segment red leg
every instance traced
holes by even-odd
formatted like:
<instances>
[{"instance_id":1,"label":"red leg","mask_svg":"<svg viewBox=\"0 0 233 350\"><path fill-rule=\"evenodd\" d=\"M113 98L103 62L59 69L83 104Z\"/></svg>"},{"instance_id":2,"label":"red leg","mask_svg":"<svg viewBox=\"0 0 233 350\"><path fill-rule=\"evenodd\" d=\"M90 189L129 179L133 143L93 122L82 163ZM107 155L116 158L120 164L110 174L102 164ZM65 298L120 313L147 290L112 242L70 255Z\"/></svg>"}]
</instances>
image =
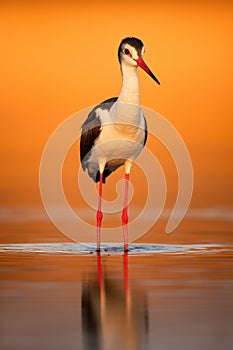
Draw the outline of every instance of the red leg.
<instances>
[{"instance_id":1,"label":"red leg","mask_svg":"<svg viewBox=\"0 0 233 350\"><path fill-rule=\"evenodd\" d=\"M98 209L96 214L97 224L97 252L100 252L100 243L101 227L101 223L103 216L103 214L101 210L102 198L102 187L103 177L103 173L100 173L99 190L98 205Z\"/></svg>"},{"instance_id":2,"label":"red leg","mask_svg":"<svg viewBox=\"0 0 233 350\"><path fill-rule=\"evenodd\" d=\"M129 174L125 174L125 186L124 201L122 215L123 234L124 236L124 251L127 252L128 250L128 229L127 225L128 221L128 188Z\"/></svg>"}]
</instances>

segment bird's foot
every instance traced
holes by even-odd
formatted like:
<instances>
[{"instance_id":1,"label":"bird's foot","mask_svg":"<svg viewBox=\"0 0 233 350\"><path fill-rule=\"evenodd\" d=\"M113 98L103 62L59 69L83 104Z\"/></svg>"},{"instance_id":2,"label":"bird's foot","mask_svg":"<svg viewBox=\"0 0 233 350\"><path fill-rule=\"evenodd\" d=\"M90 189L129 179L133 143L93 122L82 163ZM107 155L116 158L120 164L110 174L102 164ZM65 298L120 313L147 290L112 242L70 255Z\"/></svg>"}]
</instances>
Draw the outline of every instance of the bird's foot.
<instances>
[{"instance_id":1,"label":"bird's foot","mask_svg":"<svg viewBox=\"0 0 233 350\"><path fill-rule=\"evenodd\" d=\"M129 250L128 243L126 244L124 244L124 251L125 253L129 252Z\"/></svg>"}]
</instances>

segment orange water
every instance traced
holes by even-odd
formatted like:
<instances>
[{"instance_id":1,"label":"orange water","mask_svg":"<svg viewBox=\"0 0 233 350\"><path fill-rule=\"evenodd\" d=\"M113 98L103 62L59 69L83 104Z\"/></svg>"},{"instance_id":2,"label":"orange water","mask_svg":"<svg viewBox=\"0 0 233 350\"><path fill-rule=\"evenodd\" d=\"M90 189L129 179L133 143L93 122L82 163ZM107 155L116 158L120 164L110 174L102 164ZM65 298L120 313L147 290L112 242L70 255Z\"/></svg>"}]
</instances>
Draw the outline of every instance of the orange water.
<instances>
[{"instance_id":1,"label":"orange water","mask_svg":"<svg viewBox=\"0 0 233 350\"><path fill-rule=\"evenodd\" d=\"M225 249L225 252L190 254L177 254L129 255L127 264L127 258L120 255L103 255L99 265L95 254L78 255L30 254L20 253L1 254L1 342L1 347L9 349L25 349L64 348L89 350L91 344L96 349L113 349L115 345L122 349L197 349L230 349L233 341L232 323L233 319L232 306L232 254Z\"/></svg>"}]
</instances>

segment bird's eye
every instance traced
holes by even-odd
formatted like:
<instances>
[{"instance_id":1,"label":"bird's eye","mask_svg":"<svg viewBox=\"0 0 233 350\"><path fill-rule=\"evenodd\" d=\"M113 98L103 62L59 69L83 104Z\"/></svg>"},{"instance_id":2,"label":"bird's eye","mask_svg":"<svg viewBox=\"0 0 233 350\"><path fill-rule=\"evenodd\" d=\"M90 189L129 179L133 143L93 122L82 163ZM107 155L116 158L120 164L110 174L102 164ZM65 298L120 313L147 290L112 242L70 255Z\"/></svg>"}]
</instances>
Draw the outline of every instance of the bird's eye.
<instances>
[{"instance_id":1,"label":"bird's eye","mask_svg":"<svg viewBox=\"0 0 233 350\"><path fill-rule=\"evenodd\" d=\"M124 54L129 55L130 53L131 52L127 49L124 49L124 52L123 50Z\"/></svg>"}]
</instances>

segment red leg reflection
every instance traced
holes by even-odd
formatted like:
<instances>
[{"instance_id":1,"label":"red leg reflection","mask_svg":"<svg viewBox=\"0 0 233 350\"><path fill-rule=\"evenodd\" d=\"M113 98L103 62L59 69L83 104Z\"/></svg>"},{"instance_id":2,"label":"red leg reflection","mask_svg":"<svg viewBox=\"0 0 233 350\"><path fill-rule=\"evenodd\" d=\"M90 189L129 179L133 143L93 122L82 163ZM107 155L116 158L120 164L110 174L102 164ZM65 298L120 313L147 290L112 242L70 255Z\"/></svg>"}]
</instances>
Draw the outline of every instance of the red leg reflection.
<instances>
[{"instance_id":1,"label":"red leg reflection","mask_svg":"<svg viewBox=\"0 0 233 350\"><path fill-rule=\"evenodd\" d=\"M127 295L129 289L128 274L128 252L125 252L124 255L124 275L125 291Z\"/></svg>"},{"instance_id":2,"label":"red leg reflection","mask_svg":"<svg viewBox=\"0 0 233 350\"><path fill-rule=\"evenodd\" d=\"M103 285L103 278L102 269L101 258L101 254L99 253L97 254L97 258L98 274L98 278L100 289L100 291L102 291Z\"/></svg>"}]
</instances>

